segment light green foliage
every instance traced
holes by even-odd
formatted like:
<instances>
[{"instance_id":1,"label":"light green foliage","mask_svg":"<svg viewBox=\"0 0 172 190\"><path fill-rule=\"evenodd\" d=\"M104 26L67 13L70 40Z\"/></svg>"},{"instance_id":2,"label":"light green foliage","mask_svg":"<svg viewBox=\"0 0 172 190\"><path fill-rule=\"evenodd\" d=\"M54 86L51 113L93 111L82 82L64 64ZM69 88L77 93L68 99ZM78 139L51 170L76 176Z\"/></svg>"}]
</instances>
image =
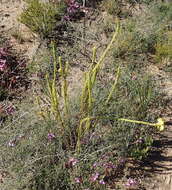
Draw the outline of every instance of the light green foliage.
<instances>
[{"instance_id":1,"label":"light green foliage","mask_svg":"<svg viewBox=\"0 0 172 190\"><path fill-rule=\"evenodd\" d=\"M124 0L126 1L120 0L104 0L102 3L102 5L106 12L111 15L116 16L122 17L125 18L131 16L132 16L133 12L133 10L138 8L138 6L147 4L147 5L151 3L152 2L154 1L152 0Z\"/></svg>"},{"instance_id":2,"label":"light green foliage","mask_svg":"<svg viewBox=\"0 0 172 190\"><path fill-rule=\"evenodd\" d=\"M161 33L159 32L161 31L157 31L157 26L153 25L152 28L146 29L147 28L145 27L149 27L149 22L147 26L146 26L146 22L145 25L141 25L138 20L138 18L136 22L136 19L129 19L128 22L125 23L120 33L119 37L117 41L117 45L114 49L114 55L115 57L124 58L130 56L136 56L140 54L149 53L154 53L155 49L155 47L154 47Z\"/></svg>"},{"instance_id":3,"label":"light green foliage","mask_svg":"<svg viewBox=\"0 0 172 190\"><path fill-rule=\"evenodd\" d=\"M64 2L54 4L50 3L44 3L39 0L26 0L27 4L27 6L26 8L21 15L19 20L28 27L34 32L38 33L41 37L45 38L49 36L52 32L55 27L57 26L57 22L60 21L61 16L65 15L64 14L65 8L65 3L62 3Z\"/></svg>"},{"instance_id":4,"label":"light green foliage","mask_svg":"<svg viewBox=\"0 0 172 190\"><path fill-rule=\"evenodd\" d=\"M103 1L103 6L108 13L112 15L119 15L121 13L122 5L122 1L118 0L105 0L107 1Z\"/></svg>"},{"instance_id":5,"label":"light green foliage","mask_svg":"<svg viewBox=\"0 0 172 190\"><path fill-rule=\"evenodd\" d=\"M164 60L162 59L170 59L171 61L172 57L172 32L167 32L165 36L166 38L160 42L157 43L155 47L156 49L156 59L160 62Z\"/></svg>"},{"instance_id":6,"label":"light green foliage","mask_svg":"<svg viewBox=\"0 0 172 190\"><path fill-rule=\"evenodd\" d=\"M127 18L122 24L121 30L119 36L117 40L117 44L114 48L114 59L123 63L125 62L130 63L133 65L143 65L147 63L148 55L153 55L158 61L165 57L171 58L171 46L170 33L172 24L171 13L171 3L155 3L154 2L149 5L150 6L144 7L144 14L139 13L130 18Z\"/></svg>"}]
</instances>

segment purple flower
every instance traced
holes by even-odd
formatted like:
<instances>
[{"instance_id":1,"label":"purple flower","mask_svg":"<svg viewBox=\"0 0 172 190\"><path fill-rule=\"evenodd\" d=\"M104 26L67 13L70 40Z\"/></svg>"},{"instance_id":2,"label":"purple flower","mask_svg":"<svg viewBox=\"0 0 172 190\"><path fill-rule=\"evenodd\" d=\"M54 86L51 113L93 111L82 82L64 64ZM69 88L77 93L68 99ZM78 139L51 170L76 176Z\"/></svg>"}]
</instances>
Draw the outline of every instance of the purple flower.
<instances>
[{"instance_id":1,"label":"purple flower","mask_svg":"<svg viewBox=\"0 0 172 190\"><path fill-rule=\"evenodd\" d=\"M78 161L78 160L74 158L70 158L68 162L70 164L68 165L75 166Z\"/></svg>"},{"instance_id":2,"label":"purple flower","mask_svg":"<svg viewBox=\"0 0 172 190\"><path fill-rule=\"evenodd\" d=\"M7 54L4 49L5 48L0 48L0 56L6 56Z\"/></svg>"},{"instance_id":3,"label":"purple flower","mask_svg":"<svg viewBox=\"0 0 172 190\"><path fill-rule=\"evenodd\" d=\"M100 163L96 162L93 164L93 168L94 168L100 165Z\"/></svg>"},{"instance_id":4,"label":"purple flower","mask_svg":"<svg viewBox=\"0 0 172 190\"><path fill-rule=\"evenodd\" d=\"M122 165L124 165L126 162L126 160L122 158L119 159L119 164Z\"/></svg>"},{"instance_id":5,"label":"purple flower","mask_svg":"<svg viewBox=\"0 0 172 190\"><path fill-rule=\"evenodd\" d=\"M80 11L80 5L76 2L73 0L71 1L69 1L67 11L67 15L70 17L67 17L65 16L64 20L68 20L67 21L74 18L76 15L76 13Z\"/></svg>"},{"instance_id":6,"label":"purple flower","mask_svg":"<svg viewBox=\"0 0 172 190\"><path fill-rule=\"evenodd\" d=\"M52 133L48 133L48 140L53 140L55 137L56 136Z\"/></svg>"},{"instance_id":7,"label":"purple flower","mask_svg":"<svg viewBox=\"0 0 172 190\"><path fill-rule=\"evenodd\" d=\"M11 105L7 107L6 110L5 110L8 115L12 115L13 114L15 110L14 106L11 106Z\"/></svg>"},{"instance_id":8,"label":"purple flower","mask_svg":"<svg viewBox=\"0 0 172 190\"><path fill-rule=\"evenodd\" d=\"M127 184L126 182L125 186L130 187L134 187L138 185L138 182L134 179L130 178L127 180Z\"/></svg>"},{"instance_id":9,"label":"purple flower","mask_svg":"<svg viewBox=\"0 0 172 190\"><path fill-rule=\"evenodd\" d=\"M75 180L76 183L82 183L82 178L80 177L76 177Z\"/></svg>"},{"instance_id":10,"label":"purple flower","mask_svg":"<svg viewBox=\"0 0 172 190\"><path fill-rule=\"evenodd\" d=\"M115 169L116 167L113 163L109 162L110 163L104 163L103 165L106 169L110 168L108 169Z\"/></svg>"},{"instance_id":11,"label":"purple flower","mask_svg":"<svg viewBox=\"0 0 172 190\"><path fill-rule=\"evenodd\" d=\"M62 18L66 21L69 21L70 19L71 18L67 15L66 15Z\"/></svg>"},{"instance_id":12,"label":"purple flower","mask_svg":"<svg viewBox=\"0 0 172 190\"><path fill-rule=\"evenodd\" d=\"M100 174L97 172L91 176L90 180L91 182L95 182L98 178Z\"/></svg>"},{"instance_id":13,"label":"purple flower","mask_svg":"<svg viewBox=\"0 0 172 190\"><path fill-rule=\"evenodd\" d=\"M108 159L109 157L109 156L105 154L103 155L102 155L101 159L104 160Z\"/></svg>"},{"instance_id":14,"label":"purple flower","mask_svg":"<svg viewBox=\"0 0 172 190\"><path fill-rule=\"evenodd\" d=\"M0 71L4 71L7 67L6 62L6 60L4 60L0 59Z\"/></svg>"},{"instance_id":15,"label":"purple flower","mask_svg":"<svg viewBox=\"0 0 172 190\"><path fill-rule=\"evenodd\" d=\"M105 181L103 179L99 181L100 184L105 185Z\"/></svg>"}]
</instances>

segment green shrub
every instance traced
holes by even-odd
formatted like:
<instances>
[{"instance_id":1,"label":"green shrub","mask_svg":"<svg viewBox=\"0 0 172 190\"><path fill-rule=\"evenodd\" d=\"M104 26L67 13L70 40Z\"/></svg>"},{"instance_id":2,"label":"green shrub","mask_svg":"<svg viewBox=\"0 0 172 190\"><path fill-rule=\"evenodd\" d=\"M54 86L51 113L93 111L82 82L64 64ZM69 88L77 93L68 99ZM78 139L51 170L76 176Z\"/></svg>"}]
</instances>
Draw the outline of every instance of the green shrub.
<instances>
[{"instance_id":1,"label":"green shrub","mask_svg":"<svg viewBox=\"0 0 172 190\"><path fill-rule=\"evenodd\" d=\"M126 1L125 4L123 1L119 0L106 0L102 2L102 5L104 9L105 9L107 13L111 15L125 18L130 15L131 17L131 11Z\"/></svg>"},{"instance_id":2,"label":"green shrub","mask_svg":"<svg viewBox=\"0 0 172 190\"><path fill-rule=\"evenodd\" d=\"M168 21L172 21L172 3L170 2L163 2L161 3L157 3L154 8L153 11L154 9L155 13L158 17L158 19L160 19Z\"/></svg>"},{"instance_id":3,"label":"green shrub","mask_svg":"<svg viewBox=\"0 0 172 190\"><path fill-rule=\"evenodd\" d=\"M103 6L108 13L112 15L119 15L121 12L122 6L122 2L119 0L107 0L103 2Z\"/></svg>"},{"instance_id":4,"label":"green shrub","mask_svg":"<svg viewBox=\"0 0 172 190\"><path fill-rule=\"evenodd\" d=\"M25 109L21 108L22 113L15 114L14 118L21 118L13 120L11 124L1 126L1 133L0 144L2 145L0 150L1 158L0 166L5 170L7 176L2 185L3 190L11 189L56 190L60 189L79 190L89 188L95 190L117 187L116 182L123 173L128 157L132 156L136 158L141 158L147 155L151 142L152 133L153 129L147 125L140 125L130 122L119 120L119 118L128 118L136 120L153 120L153 116L149 112L154 101L153 84L150 77L134 73L126 68L110 64L102 70L102 66L105 58L114 41L118 31L117 30L112 40L95 65L96 53L96 48L93 49L92 63L89 70L86 73L82 91L79 89L75 96L68 93L68 82L67 78L68 70L68 63L63 63L61 59L56 57L56 50L53 45L53 73L47 73L44 89L46 93L43 94L37 98L37 108L32 104L27 105ZM101 80L99 76L104 74L105 81ZM60 77L57 85L57 75Z\"/></svg>"},{"instance_id":5,"label":"green shrub","mask_svg":"<svg viewBox=\"0 0 172 190\"><path fill-rule=\"evenodd\" d=\"M41 0L26 0L27 4L27 7L23 12L20 17L20 21L27 26L34 32L38 33L42 38L46 38L47 37L51 34L53 30L57 25L57 24L61 19L61 18L64 14L66 7L65 3L62 1L60 1L60 3L51 4L53 3L44 3L39 1Z\"/></svg>"},{"instance_id":6,"label":"green shrub","mask_svg":"<svg viewBox=\"0 0 172 190\"><path fill-rule=\"evenodd\" d=\"M163 13L159 13L158 11L159 6L152 3L149 7L145 7L144 11L145 13L144 14L140 14L139 17L137 15L132 17L133 18L129 18L123 22L121 31L119 36L117 40L117 45L114 49L114 57L117 58L123 58L134 57L132 56L138 57L138 55L149 54L153 54L154 56L156 49L156 44L164 40L164 32L168 30L170 25L170 14L167 10L166 15L164 12L164 16L159 16Z\"/></svg>"},{"instance_id":7,"label":"green shrub","mask_svg":"<svg viewBox=\"0 0 172 190\"><path fill-rule=\"evenodd\" d=\"M134 31L130 31L126 29L128 28L123 27L125 28L121 30L121 34L117 40L118 42L117 46L114 49L114 56L120 58L124 58L128 56L133 56L145 53L154 53L155 51L155 47L156 41L158 37L156 33L151 33L153 32L148 33L144 33L144 31L138 31L135 27Z\"/></svg>"},{"instance_id":8,"label":"green shrub","mask_svg":"<svg viewBox=\"0 0 172 190\"><path fill-rule=\"evenodd\" d=\"M172 58L172 32L167 32L166 37L165 39L164 37L164 40L157 43L155 47L156 49L156 59L160 62L164 59L166 58L171 60Z\"/></svg>"}]
</instances>

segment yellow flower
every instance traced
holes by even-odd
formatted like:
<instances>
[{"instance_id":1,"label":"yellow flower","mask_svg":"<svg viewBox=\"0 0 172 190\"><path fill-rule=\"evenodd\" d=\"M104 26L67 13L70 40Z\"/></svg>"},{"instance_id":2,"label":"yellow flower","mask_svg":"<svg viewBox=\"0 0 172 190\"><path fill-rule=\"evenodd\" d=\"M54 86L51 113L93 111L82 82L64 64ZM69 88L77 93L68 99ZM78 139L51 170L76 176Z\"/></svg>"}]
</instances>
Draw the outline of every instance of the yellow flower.
<instances>
[{"instance_id":1,"label":"yellow flower","mask_svg":"<svg viewBox=\"0 0 172 190\"><path fill-rule=\"evenodd\" d=\"M141 121L127 119L121 118L117 120L123 121L135 123L140 124L152 126L156 127L159 131L163 131L164 130L164 126L165 124L163 119L162 118L158 118L157 121L157 123L152 123Z\"/></svg>"},{"instance_id":2,"label":"yellow flower","mask_svg":"<svg viewBox=\"0 0 172 190\"><path fill-rule=\"evenodd\" d=\"M163 131L164 129L164 120L161 118L159 118L157 119L158 123L157 121L156 126L159 131Z\"/></svg>"}]
</instances>

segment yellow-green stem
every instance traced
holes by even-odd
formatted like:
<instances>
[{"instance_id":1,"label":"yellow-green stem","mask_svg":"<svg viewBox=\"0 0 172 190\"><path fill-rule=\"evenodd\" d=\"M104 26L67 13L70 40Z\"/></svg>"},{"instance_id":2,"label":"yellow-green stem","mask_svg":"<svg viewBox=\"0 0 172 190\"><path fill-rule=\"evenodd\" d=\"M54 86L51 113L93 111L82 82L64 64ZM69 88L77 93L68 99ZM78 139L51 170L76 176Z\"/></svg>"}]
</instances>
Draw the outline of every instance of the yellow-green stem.
<instances>
[{"instance_id":1,"label":"yellow-green stem","mask_svg":"<svg viewBox=\"0 0 172 190\"><path fill-rule=\"evenodd\" d=\"M108 103L111 98L114 91L116 87L120 74L120 66L119 66L117 71L117 75L114 83L111 89L107 99L106 101L106 105Z\"/></svg>"}]
</instances>

